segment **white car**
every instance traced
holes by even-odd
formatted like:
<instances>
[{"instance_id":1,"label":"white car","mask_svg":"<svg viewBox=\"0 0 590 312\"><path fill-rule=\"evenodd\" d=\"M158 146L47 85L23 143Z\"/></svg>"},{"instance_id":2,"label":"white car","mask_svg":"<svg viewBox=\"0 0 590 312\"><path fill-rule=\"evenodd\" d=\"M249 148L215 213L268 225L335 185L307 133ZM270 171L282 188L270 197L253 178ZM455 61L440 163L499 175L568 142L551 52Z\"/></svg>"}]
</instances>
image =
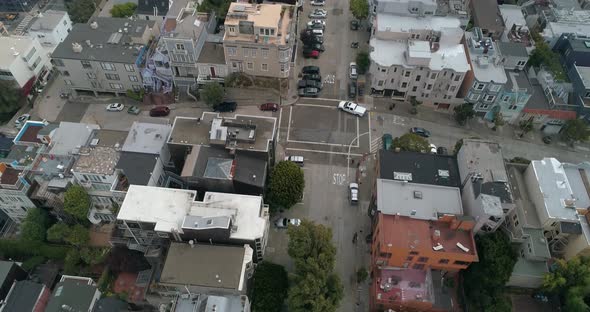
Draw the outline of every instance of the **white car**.
<instances>
[{"instance_id":1,"label":"white car","mask_svg":"<svg viewBox=\"0 0 590 312\"><path fill-rule=\"evenodd\" d=\"M431 143L430 145L429 143L430 153L434 154L437 154L437 148L434 144Z\"/></svg>"},{"instance_id":2,"label":"white car","mask_svg":"<svg viewBox=\"0 0 590 312\"><path fill-rule=\"evenodd\" d=\"M326 18L327 15L327 11L323 9L317 9L315 10L309 14L309 18L316 19L321 19Z\"/></svg>"},{"instance_id":3,"label":"white car","mask_svg":"<svg viewBox=\"0 0 590 312\"><path fill-rule=\"evenodd\" d=\"M112 104L108 104L106 108L107 111L114 111L114 112L118 111L122 111L124 109L124 105L120 103L110 103Z\"/></svg>"},{"instance_id":4,"label":"white car","mask_svg":"<svg viewBox=\"0 0 590 312\"><path fill-rule=\"evenodd\" d=\"M339 109L348 113L359 116L359 117L363 117L366 112L366 108L357 104L353 102L347 101L340 101L338 105Z\"/></svg>"},{"instance_id":5,"label":"white car","mask_svg":"<svg viewBox=\"0 0 590 312\"><path fill-rule=\"evenodd\" d=\"M298 156L290 155L292 156L287 156L283 159L286 161L290 161L293 162L299 166L302 167L304 166L304 157L302 156Z\"/></svg>"},{"instance_id":6,"label":"white car","mask_svg":"<svg viewBox=\"0 0 590 312\"><path fill-rule=\"evenodd\" d=\"M357 204L358 202L358 184L356 183L350 183L349 188L349 197L351 204Z\"/></svg>"},{"instance_id":7,"label":"white car","mask_svg":"<svg viewBox=\"0 0 590 312\"><path fill-rule=\"evenodd\" d=\"M15 120L15 126L20 129L19 127L22 127L27 121L31 119L31 115L29 114L24 114L20 116Z\"/></svg>"},{"instance_id":8,"label":"white car","mask_svg":"<svg viewBox=\"0 0 590 312\"><path fill-rule=\"evenodd\" d=\"M296 219L280 218L275 222L275 226L278 228L286 228L290 225L294 226L298 226L301 224L301 220L300 219Z\"/></svg>"},{"instance_id":9,"label":"white car","mask_svg":"<svg viewBox=\"0 0 590 312\"><path fill-rule=\"evenodd\" d=\"M308 27L313 27L311 26L319 24L325 27L326 25L325 21L317 19L316 19L309 21L307 24Z\"/></svg>"},{"instance_id":10,"label":"white car","mask_svg":"<svg viewBox=\"0 0 590 312\"><path fill-rule=\"evenodd\" d=\"M351 62L349 66L349 78L353 80L355 80L358 78L358 74L357 65L355 62Z\"/></svg>"},{"instance_id":11,"label":"white car","mask_svg":"<svg viewBox=\"0 0 590 312\"><path fill-rule=\"evenodd\" d=\"M311 3L312 6L323 6L325 4L325 0L312 0Z\"/></svg>"}]
</instances>

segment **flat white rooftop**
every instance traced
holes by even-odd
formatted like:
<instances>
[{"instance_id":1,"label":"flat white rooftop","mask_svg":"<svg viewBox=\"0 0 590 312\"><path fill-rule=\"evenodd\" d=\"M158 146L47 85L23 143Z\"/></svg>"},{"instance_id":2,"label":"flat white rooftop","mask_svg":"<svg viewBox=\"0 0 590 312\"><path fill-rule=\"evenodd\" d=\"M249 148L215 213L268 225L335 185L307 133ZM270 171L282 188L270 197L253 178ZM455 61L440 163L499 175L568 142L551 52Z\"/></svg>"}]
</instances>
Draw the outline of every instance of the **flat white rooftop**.
<instances>
[{"instance_id":1,"label":"flat white rooftop","mask_svg":"<svg viewBox=\"0 0 590 312\"><path fill-rule=\"evenodd\" d=\"M550 218L573 221L578 221L576 209L566 207L565 200L575 199L575 197L565 172L564 167L556 158L545 158L544 159L531 161L531 166L537 179L541 194L543 195L545 208Z\"/></svg>"},{"instance_id":2,"label":"flat white rooftop","mask_svg":"<svg viewBox=\"0 0 590 312\"><path fill-rule=\"evenodd\" d=\"M440 31L446 28L459 28L461 24L458 18L449 16L445 17L436 16L430 17L423 17L419 18L411 16L401 16L393 14L383 13L377 13L377 31L398 32L410 32L413 30L425 30Z\"/></svg>"},{"instance_id":3,"label":"flat white rooftop","mask_svg":"<svg viewBox=\"0 0 590 312\"><path fill-rule=\"evenodd\" d=\"M489 55L478 54L476 51L468 47L469 51L469 59L470 57L473 72L476 79L481 82L489 82L493 81L495 83L503 84L507 82L507 78L504 67L501 61L501 56L495 42L493 43L493 49L490 49ZM466 32L465 35L466 42L474 36L471 32Z\"/></svg>"}]
</instances>

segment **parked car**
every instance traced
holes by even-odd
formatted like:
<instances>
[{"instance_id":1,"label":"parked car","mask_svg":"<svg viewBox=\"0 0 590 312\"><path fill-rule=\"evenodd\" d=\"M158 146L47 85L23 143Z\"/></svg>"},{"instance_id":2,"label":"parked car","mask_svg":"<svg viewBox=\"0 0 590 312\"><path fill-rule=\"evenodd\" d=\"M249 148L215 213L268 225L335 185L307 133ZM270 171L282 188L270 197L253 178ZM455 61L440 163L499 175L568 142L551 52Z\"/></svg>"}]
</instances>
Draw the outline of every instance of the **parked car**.
<instances>
[{"instance_id":1,"label":"parked car","mask_svg":"<svg viewBox=\"0 0 590 312\"><path fill-rule=\"evenodd\" d=\"M343 111L361 117L363 117L366 112L366 108L357 104L353 102L347 101L340 101L338 105L338 108Z\"/></svg>"},{"instance_id":2,"label":"parked car","mask_svg":"<svg viewBox=\"0 0 590 312\"><path fill-rule=\"evenodd\" d=\"M357 86L355 82L356 81L349 81L348 90L348 94L349 98L353 99L356 98L357 92Z\"/></svg>"},{"instance_id":3,"label":"parked car","mask_svg":"<svg viewBox=\"0 0 590 312\"><path fill-rule=\"evenodd\" d=\"M306 74L301 78L304 80L309 80L322 81L321 75L317 74Z\"/></svg>"},{"instance_id":4,"label":"parked car","mask_svg":"<svg viewBox=\"0 0 590 312\"><path fill-rule=\"evenodd\" d=\"M305 74L320 74L320 68L316 66L304 66L302 69L302 73Z\"/></svg>"},{"instance_id":5,"label":"parked car","mask_svg":"<svg viewBox=\"0 0 590 312\"><path fill-rule=\"evenodd\" d=\"M139 107L137 106L131 106L127 111L129 114L138 115L140 112L141 111Z\"/></svg>"},{"instance_id":6,"label":"parked car","mask_svg":"<svg viewBox=\"0 0 590 312\"><path fill-rule=\"evenodd\" d=\"M320 52L316 50L310 49L304 49L303 52L303 56L306 58L311 58L318 59L320 54Z\"/></svg>"},{"instance_id":7,"label":"parked car","mask_svg":"<svg viewBox=\"0 0 590 312\"><path fill-rule=\"evenodd\" d=\"M322 20L316 19L314 20L310 20L307 24L307 26L311 26L315 24L319 24L323 26L327 25L326 24L326 22Z\"/></svg>"},{"instance_id":8,"label":"parked car","mask_svg":"<svg viewBox=\"0 0 590 312\"><path fill-rule=\"evenodd\" d=\"M359 21L357 20L352 20L350 23L350 29L353 30L358 30L360 25Z\"/></svg>"},{"instance_id":9,"label":"parked car","mask_svg":"<svg viewBox=\"0 0 590 312\"><path fill-rule=\"evenodd\" d=\"M286 161L290 161L295 163L301 167L305 166L304 165L304 157L302 156L296 156L292 155L290 156L286 156L284 160Z\"/></svg>"},{"instance_id":10,"label":"parked car","mask_svg":"<svg viewBox=\"0 0 590 312\"><path fill-rule=\"evenodd\" d=\"M349 199L351 204L357 204L358 202L358 184L356 183L350 183L349 188Z\"/></svg>"},{"instance_id":11,"label":"parked car","mask_svg":"<svg viewBox=\"0 0 590 312\"><path fill-rule=\"evenodd\" d=\"M319 94L319 89L315 88L307 87L309 88L300 88L298 91L299 96L302 97L317 97Z\"/></svg>"},{"instance_id":12,"label":"parked car","mask_svg":"<svg viewBox=\"0 0 590 312\"><path fill-rule=\"evenodd\" d=\"M260 105L260 107L259 107L261 111L270 111L275 112L279 109L279 105L275 103L267 103Z\"/></svg>"},{"instance_id":13,"label":"parked car","mask_svg":"<svg viewBox=\"0 0 590 312\"><path fill-rule=\"evenodd\" d=\"M112 104L108 104L106 108L107 111L122 111L124 109L124 105L120 103L110 103Z\"/></svg>"},{"instance_id":14,"label":"parked car","mask_svg":"<svg viewBox=\"0 0 590 312\"><path fill-rule=\"evenodd\" d=\"M221 103L220 103L214 107L214 111L219 112L233 112L236 110L237 104L236 102L230 101L225 101Z\"/></svg>"},{"instance_id":15,"label":"parked car","mask_svg":"<svg viewBox=\"0 0 590 312\"><path fill-rule=\"evenodd\" d=\"M65 99L69 98L71 94L68 92L61 92L60 94L60 98Z\"/></svg>"},{"instance_id":16,"label":"parked car","mask_svg":"<svg viewBox=\"0 0 590 312\"><path fill-rule=\"evenodd\" d=\"M349 65L349 78L355 80L358 78L357 64L355 62L351 62Z\"/></svg>"},{"instance_id":17,"label":"parked car","mask_svg":"<svg viewBox=\"0 0 590 312\"><path fill-rule=\"evenodd\" d=\"M321 30L325 29L325 26L322 24L317 23L313 23L313 24L310 25L310 24L307 25L307 29L315 30L318 29L316 30Z\"/></svg>"},{"instance_id":18,"label":"parked car","mask_svg":"<svg viewBox=\"0 0 590 312\"><path fill-rule=\"evenodd\" d=\"M29 114L24 114L20 116L15 120L15 126L20 129L27 121L31 119L31 115Z\"/></svg>"},{"instance_id":19,"label":"parked car","mask_svg":"<svg viewBox=\"0 0 590 312\"><path fill-rule=\"evenodd\" d=\"M544 136L542 139L542 141L546 144L551 144L552 140L552 137L550 136Z\"/></svg>"},{"instance_id":20,"label":"parked car","mask_svg":"<svg viewBox=\"0 0 590 312\"><path fill-rule=\"evenodd\" d=\"M387 134L383 134L382 139L383 149L386 150L390 150L393 143L393 137L391 134L385 133Z\"/></svg>"},{"instance_id":21,"label":"parked car","mask_svg":"<svg viewBox=\"0 0 590 312\"><path fill-rule=\"evenodd\" d=\"M305 88L309 87L316 88L321 90L323 88L323 84L319 81L313 80L299 80L298 83L298 88Z\"/></svg>"},{"instance_id":22,"label":"parked car","mask_svg":"<svg viewBox=\"0 0 590 312\"><path fill-rule=\"evenodd\" d=\"M312 0L311 3L312 6L321 6L325 5L325 0Z\"/></svg>"},{"instance_id":23,"label":"parked car","mask_svg":"<svg viewBox=\"0 0 590 312\"><path fill-rule=\"evenodd\" d=\"M324 39L323 36L316 35L312 35L311 43L322 44L324 43Z\"/></svg>"},{"instance_id":24,"label":"parked car","mask_svg":"<svg viewBox=\"0 0 590 312\"><path fill-rule=\"evenodd\" d=\"M309 18L316 19L322 19L327 17L327 11L323 9L315 9L314 11L309 14Z\"/></svg>"},{"instance_id":25,"label":"parked car","mask_svg":"<svg viewBox=\"0 0 590 312\"><path fill-rule=\"evenodd\" d=\"M325 50L324 45L319 43L309 43L304 45L304 49L311 49L316 50L320 52L324 52Z\"/></svg>"},{"instance_id":26,"label":"parked car","mask_svg":"<svg viewBox=\"0 0 590 312\"><path fill-rule=\"evenodd\" d=\"M410 129L410 133L412 133L426 138L430 137L430 132L427 130L423 128L418 127L414 127Z\"/></svg>"},{"instance_id":27,"label":"parked car","mask_svg":"<svg viewBox=\"0 0 590 312\"><path fill-rule=\"evenodd\" d=\"M437 148L434 144L430 143L429 145L430 153L433 154L437 154Z\"/></svg>"},{"instance_id":28,"label":"parked car","mask_svg":"<svg viewBox=\"0 0 590 312\"><path fill-rule=\"evenodd\" d=\"M437 154L442 155L448 155L448 151L447 148L441 146L437 148Z\"/></svg>"},{"instance_id":29,"label":"parked car","mask_svg":"<svg viewBox=\"0 0 590 312\"><path fill-rule=\"evenodd\" d=\"M170 111L169 107L165 106L157 106L153 108L152 108L149 113L151 117L161 117L169 115Z\"/></svg>"},{"instance_id":30,"label":"parked car","mask_svg":"<svg viewBox=\"0 0 590 312\"><path fill-rule=\"evenodd\" d=\"M287 228L289 225L294 226L298 226L301 224L301 220L299 219L292 219L284 218L280 218L276 221L275 222L275 226L278 228Z\"/></svg>"}]
</instances>

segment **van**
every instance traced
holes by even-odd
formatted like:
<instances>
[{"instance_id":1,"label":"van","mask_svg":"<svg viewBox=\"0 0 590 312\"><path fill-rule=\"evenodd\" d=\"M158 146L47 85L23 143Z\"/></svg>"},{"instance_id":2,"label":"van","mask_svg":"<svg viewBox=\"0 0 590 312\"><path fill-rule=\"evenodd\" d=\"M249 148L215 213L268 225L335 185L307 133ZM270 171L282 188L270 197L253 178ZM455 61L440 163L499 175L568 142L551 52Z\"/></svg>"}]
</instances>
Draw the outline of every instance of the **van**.
<instances>
[{"instance_id":1,"label":"van","mask_svg":"<svg viewBox=\"0 0 590 312\"><path fill-rule=\"evenodd\" d=\"M323 38L323 30L321 29L313 29L312 32L313 35L316 36L322 36Z\"/></svg>"},{"instance_id":2,"label":"van","mask_svg":"<svg viewBox=\"0 0 590 312\"><path fill-rule=\"evenodd\" d=\"M284 160L293 162L299 166L302 167L304 166L304 160L303 156L286 156Z\"/></svg>"}]
</instances>

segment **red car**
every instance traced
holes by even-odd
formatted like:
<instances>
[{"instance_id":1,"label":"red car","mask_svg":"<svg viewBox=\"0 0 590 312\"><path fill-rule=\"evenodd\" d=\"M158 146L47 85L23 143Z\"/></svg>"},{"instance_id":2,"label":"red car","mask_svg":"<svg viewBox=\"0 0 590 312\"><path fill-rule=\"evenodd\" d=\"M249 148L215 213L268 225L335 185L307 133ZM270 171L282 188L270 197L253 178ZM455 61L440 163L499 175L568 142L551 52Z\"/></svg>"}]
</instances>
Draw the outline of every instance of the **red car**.
<instances>
[{"instance_id":1,"label":"red car","mask_svg":"<svg viewBox=\"0 0 590 312\"><path fill-rule=\"evenodd\" d=\"M170 110L168 107L164 106L156 106L156 107L151 109L150 112L149 111L151 117L160 117L169 115L170 111Z\"/></svg>"},{"instance_id":2,"label":"red car","mask_svg":"<svg viewBox=\"0 0 590 312\"><path fill-rule=\"evenodd\" d=\"M278 104L274 103L266 103L261 105L260 106L260 110L263 111L269 111L276 112L279 108Z\"/></svg>"},{"instance_id":3,"label":"red car","mask_svg":"<svg viewBox=\"0 0 590 312\"><path fill-rule=\"evenodd\" d=\"M307 58L312 58L316 59L319 58L320 54L320 52L316 50L304 50L303 53L304 57Z\"/></svg>"}]
</instances>

